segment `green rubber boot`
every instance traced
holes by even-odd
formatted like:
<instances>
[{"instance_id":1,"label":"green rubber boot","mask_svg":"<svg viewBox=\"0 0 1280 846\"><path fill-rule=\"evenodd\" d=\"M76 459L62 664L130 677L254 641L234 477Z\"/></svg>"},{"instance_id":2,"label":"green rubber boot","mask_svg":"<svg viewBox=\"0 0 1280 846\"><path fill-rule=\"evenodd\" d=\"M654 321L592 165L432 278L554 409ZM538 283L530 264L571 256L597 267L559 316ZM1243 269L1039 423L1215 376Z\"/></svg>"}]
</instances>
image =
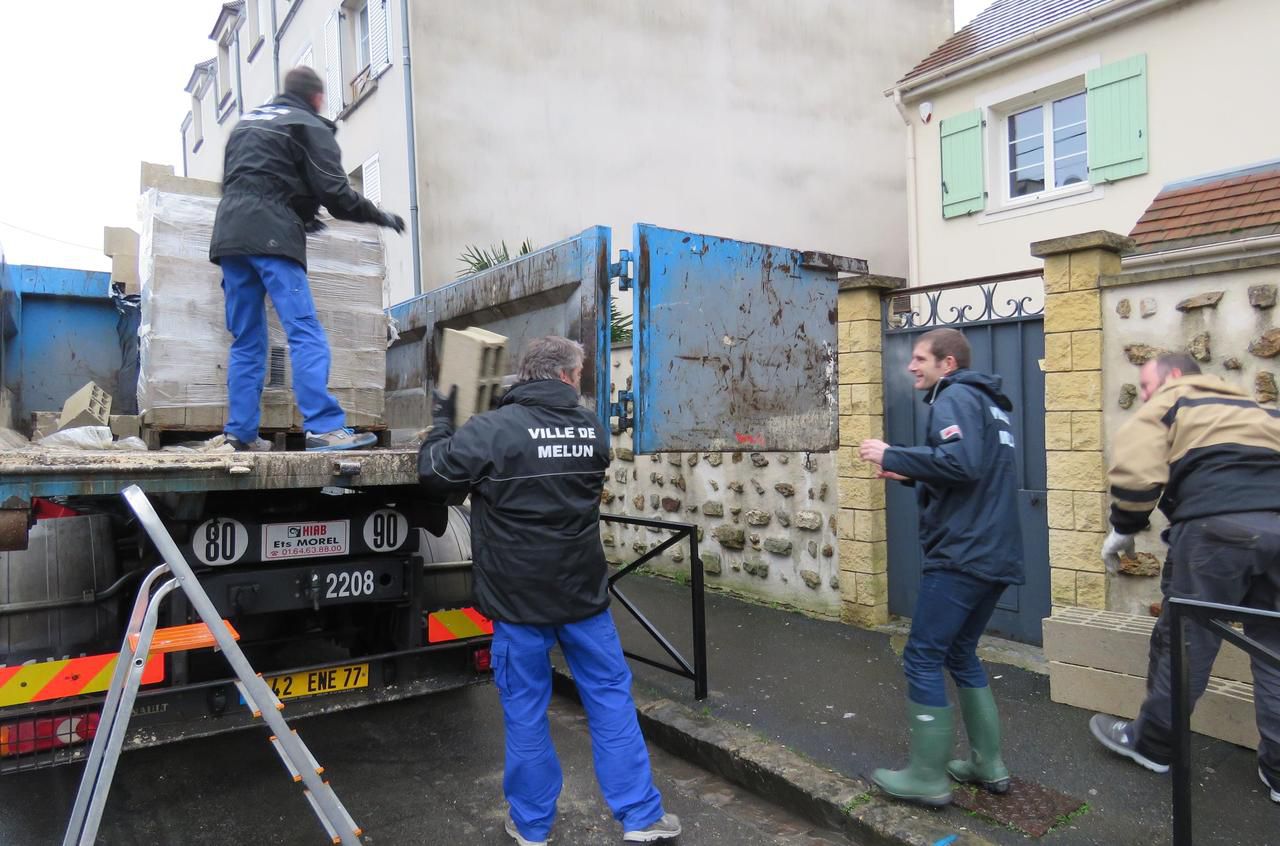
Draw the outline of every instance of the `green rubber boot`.
<instances>
[{"instance_id":1,"label":"green rubber boot","mask_svg":"<svg viewBox=\"0 0 1280 846\"><path fill-rule=\"evenodd\" d=\"M1010 774L1001 757L999 716L994 698L989 687L975 688L958 688L960 707L969 741L971 751L968 760L951 760L947 766L947 772L960 783L974 783L995 794L1005 794L1010 788Z\"/></svg>"},{"instance_id":2,"label":"green rubber boot","mask_svg":"<svg viewBox=\"0 0 1280 846\"><path fill-rule=\"evenodd\" d=\"M952 799L952 783L947 777L946 762L952 750L953 736L953 711L951 707L931 707L908 702L910 730L910 761L907 767L901 770L876 769L871 778L884 792L893 797L936 807L948 805Z\"/></svg>"}]
</instances>

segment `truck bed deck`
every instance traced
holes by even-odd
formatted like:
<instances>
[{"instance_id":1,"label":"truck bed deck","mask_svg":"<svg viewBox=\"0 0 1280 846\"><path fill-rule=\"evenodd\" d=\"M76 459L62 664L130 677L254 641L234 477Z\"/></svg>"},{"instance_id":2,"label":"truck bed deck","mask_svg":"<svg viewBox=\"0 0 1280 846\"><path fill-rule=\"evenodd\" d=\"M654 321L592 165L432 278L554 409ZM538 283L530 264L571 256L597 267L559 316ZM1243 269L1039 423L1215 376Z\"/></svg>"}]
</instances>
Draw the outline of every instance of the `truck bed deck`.
<instances>
[{"instance_id":1,"label":"truck bed deck","mask_svg":"<svg viewBox=\"0 0 1280 846\"><path fill-rule=\"evenodd\" d=\"M288 489L333 486L350 488L416 484L416 449L397 449L319 453L301 452L241 453L170 453L164 452L0 450L0 508L26 508L34 497L114 495L130 484L138 484L149 493Z\"/></svg>"}]
</instances>

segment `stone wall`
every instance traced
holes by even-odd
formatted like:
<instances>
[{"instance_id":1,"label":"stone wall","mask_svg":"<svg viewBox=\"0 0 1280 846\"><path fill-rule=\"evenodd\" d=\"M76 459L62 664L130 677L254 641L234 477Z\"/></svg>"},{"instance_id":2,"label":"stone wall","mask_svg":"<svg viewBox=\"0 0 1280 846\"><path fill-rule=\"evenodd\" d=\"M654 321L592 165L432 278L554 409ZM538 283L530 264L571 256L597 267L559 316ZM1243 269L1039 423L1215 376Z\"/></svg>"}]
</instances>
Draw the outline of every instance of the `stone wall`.
<instances>
[{"instance_id":1,"label":"stone wall","mask_svg":"<svg viewBox=\"0 0 1280 846\"><path fill-rule=\"evenodd\" d=\"M781 602L821 616L838 617L841 610L841 578L837 556L837 482L835 454L775 453L679 453L656 455L634 455L629 433L614 437L614 455L602 504L602 513L693 523L701 529L700 551L709 586L772 602ZM601 531L610 562L627 563L668 537L661 529L605 523ZM653 561L649 568L678 579L688 574L687 544L681 544ZM614 390L630 385L631 350L613 352L612 380Z\"/></svg>"},{"instance_id":2,"label":"stone wall","mask_svg":"<svg viewBox=\"0 0 1280 846\"><path fill-rule=\"evenodd\" d=\"M1190 266L1184 262L1154 266L1135 257L1124 260L1119 274L1102 279L1103 363L1103 405L1106 431L1112 434L1142 406L1138 391L1140 365L1161 351L1186 351L1199 360L1202 370L1238 386L1268 407L1276 408L1280 344L1280 330L1276 329L1275 306L1280 275L1276 266L1248 267L1236 259ZM1111 579L1110 610L1144 614L1160 597L1158 572L1166 550L1158 534L1168 524L1157 510L1149 530L1139 534L1135 561L1126 561L1120 574Z\"/></svg>"}]
</instances>

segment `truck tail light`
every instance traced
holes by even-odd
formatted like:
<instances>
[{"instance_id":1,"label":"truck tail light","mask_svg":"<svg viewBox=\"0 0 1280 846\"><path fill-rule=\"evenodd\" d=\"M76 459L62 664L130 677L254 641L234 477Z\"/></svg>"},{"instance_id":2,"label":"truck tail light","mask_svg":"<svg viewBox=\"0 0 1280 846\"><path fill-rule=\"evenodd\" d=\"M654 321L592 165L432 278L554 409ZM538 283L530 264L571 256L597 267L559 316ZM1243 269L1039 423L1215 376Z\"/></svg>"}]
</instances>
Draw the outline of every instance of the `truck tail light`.
<instances>
[{"instance_id":1,"label":"truck tail light","mask_svg":"<svg viewBox=\"0 0 1280 846\"><path fill-rule=\"evenodd\" d=\"M82 744L91 740L96 733L100 718L98 712L82 712L82 713L33 718L0 725L0 757L12 757Z\"/></svg>"},{"instance_id":2,"label":"truck tail light","mask_svg":"<svg viewBox=\"0 0 1280 846\"><path fill-rule=\"evenodd\" d=\"M472 654L473 664L474 668L477 673L483 673L491 671L491 652L489 648L481 648L475 650Z\"/></svg>"}]
</instances>

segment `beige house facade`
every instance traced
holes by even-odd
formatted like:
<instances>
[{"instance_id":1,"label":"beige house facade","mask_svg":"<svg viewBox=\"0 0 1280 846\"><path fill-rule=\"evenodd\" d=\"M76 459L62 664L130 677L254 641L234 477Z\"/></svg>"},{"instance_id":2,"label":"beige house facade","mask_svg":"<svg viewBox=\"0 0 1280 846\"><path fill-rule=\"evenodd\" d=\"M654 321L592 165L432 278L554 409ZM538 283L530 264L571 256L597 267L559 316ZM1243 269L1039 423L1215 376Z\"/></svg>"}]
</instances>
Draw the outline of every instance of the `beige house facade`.
<instances>
[{"instance_id":1,"label":"beige house facade","mask_svg":"<svg viewBox=\"0 0 1280 846\"><path fill-rule=\"evenodd\" d=\"M1280 59L1269 42L1280 25L1280 5L1264 0L1108 0L1026 3L999 0L922 62L887 93L907 125L909 281L914 286L1034 269L1026 245L1064 233L1103 229L1126 233L1163 185L1189 176L1273 159L1280 117L1259 105L1269 97L1266 81L1280 74Z\"/></svg>"}]
</instances>

